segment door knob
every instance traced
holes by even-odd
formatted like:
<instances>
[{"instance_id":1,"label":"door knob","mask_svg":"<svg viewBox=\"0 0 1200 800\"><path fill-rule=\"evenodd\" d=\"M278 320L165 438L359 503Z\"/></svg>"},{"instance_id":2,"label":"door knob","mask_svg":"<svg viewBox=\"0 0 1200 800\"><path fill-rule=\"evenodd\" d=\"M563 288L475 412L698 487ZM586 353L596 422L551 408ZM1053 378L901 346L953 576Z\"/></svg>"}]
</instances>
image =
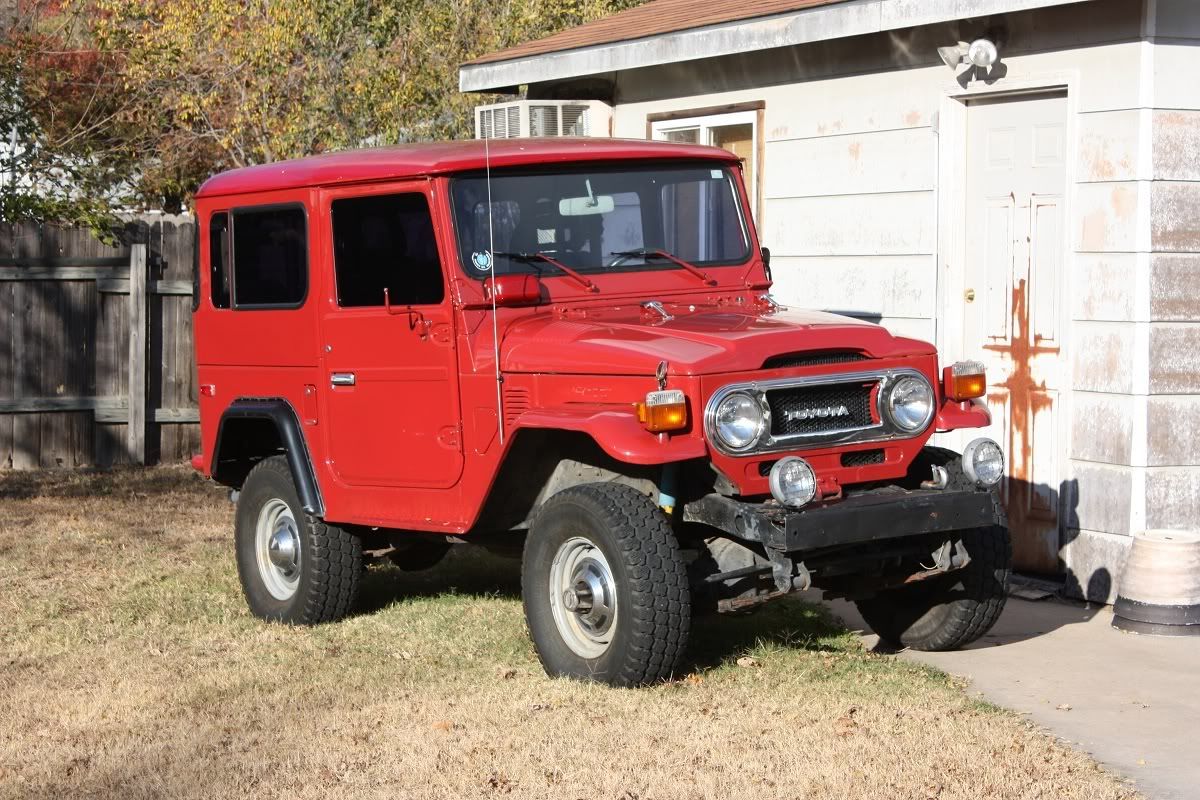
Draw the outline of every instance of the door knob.
<instances>
[{"instance_id":1,"label":"door knob","mask_svg":"<svg viewBox=\"0 0 1200 800\"><path fill-rule=\"evenodd\" d=\"M972 303L975 299L975 290L972 288L968 288L964 293L964 298L967 303Z\"/></svg>"}]
</instances>

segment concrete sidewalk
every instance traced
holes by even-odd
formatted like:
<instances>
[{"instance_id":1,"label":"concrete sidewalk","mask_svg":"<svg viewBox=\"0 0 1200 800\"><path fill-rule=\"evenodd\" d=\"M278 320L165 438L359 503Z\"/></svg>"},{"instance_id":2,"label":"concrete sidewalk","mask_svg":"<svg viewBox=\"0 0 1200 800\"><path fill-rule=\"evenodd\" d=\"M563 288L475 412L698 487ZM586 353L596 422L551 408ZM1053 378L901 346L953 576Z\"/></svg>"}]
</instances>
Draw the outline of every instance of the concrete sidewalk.
<instances>
[{"instance_id":1,"label":"concrete sidewalk","mask_svg":"<svg viewBox=\"0 0 1200 800\"><path fill-rule=\"evenodd\" d=\"M905 656L971 680L971 688L993 703L1028 715L1030 719L1088 753L1111 769L1134 780L1138 788L1152 800L1195 800L1200 797L1200 637L1154 637L1123 633L1111 628L1111 608L1049 599L1032 602L1011 597L994 631L964 651L944 653L905 652ZM852 604L832 600L826 605L851 629L864 631L865 625ZM877 638L865 630L864 644L875 647Z\"/></svg>"}]
</instances>

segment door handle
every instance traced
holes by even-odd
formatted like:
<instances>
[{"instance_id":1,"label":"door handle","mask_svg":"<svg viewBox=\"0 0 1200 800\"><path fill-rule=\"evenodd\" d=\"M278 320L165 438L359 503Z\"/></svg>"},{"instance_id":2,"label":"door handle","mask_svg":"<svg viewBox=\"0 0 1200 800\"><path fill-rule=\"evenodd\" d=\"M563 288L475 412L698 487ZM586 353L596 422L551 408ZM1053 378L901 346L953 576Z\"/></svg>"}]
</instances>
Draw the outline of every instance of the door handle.
<instances>
[{"instance_id":1,"label":"door handle","mask_svg":"<svg viewBox=\"0 0 1200 800\"><path fill-rule=\"evenodd\" d=\"M356 383L356 377L355 373L349 372L336 372L331 374L331 386L354 386Z\"/></svg>"}]
</instances>

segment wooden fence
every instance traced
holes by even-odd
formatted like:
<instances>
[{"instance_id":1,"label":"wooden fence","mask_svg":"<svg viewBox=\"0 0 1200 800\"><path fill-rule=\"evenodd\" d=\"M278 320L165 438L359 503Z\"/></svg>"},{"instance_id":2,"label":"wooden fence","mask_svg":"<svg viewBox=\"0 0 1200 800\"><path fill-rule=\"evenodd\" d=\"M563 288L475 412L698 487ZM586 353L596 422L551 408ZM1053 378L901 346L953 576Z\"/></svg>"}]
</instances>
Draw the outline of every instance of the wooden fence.
<instances>
[{"instance_id":1,"label":"wooden fence","mask_svg":"<svg viewBox=\"0 0 1200 800\"><path fill-rule=\"evenodd\" d=\"M182 461L199 449L196 378L192 346L191 295L194 222L187 216L159 216L129 223L118 246L107 246L85 231L46 225L0 224L0 469L15 468L106 466L114 464Z\"/></svg>"}]
</instances>

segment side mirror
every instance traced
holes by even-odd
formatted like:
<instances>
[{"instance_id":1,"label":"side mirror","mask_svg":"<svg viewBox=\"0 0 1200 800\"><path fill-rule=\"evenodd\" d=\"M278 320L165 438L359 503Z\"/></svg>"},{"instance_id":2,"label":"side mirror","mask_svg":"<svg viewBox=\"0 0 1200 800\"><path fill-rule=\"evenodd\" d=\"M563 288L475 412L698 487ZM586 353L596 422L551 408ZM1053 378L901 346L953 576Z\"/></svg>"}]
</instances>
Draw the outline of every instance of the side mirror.
<instances>
[{"instance_id":1,"label":"side mirror","mask_svg":"<svg viewBox=\"0 0 1200 800\"><path fill-rule=\"evenodd\" d=\"M484 297L487 304L494 302L497 307L507 307L537 304L541 299L541 283L535 275L527 274L506 274L488 278L483 283Z\"/></svg>"},{"instance_id":2,"label":"side mirror","mask_svg":"<svg viewBox=\"0 0 1200 800\"><path fill-rule=\"evenodd\" d=\"M763 263L765 275L768 280L773 280L771 268L771 250L767 247L763 246L761 249L761 255Z\"/></svg>"}]
</instances>

